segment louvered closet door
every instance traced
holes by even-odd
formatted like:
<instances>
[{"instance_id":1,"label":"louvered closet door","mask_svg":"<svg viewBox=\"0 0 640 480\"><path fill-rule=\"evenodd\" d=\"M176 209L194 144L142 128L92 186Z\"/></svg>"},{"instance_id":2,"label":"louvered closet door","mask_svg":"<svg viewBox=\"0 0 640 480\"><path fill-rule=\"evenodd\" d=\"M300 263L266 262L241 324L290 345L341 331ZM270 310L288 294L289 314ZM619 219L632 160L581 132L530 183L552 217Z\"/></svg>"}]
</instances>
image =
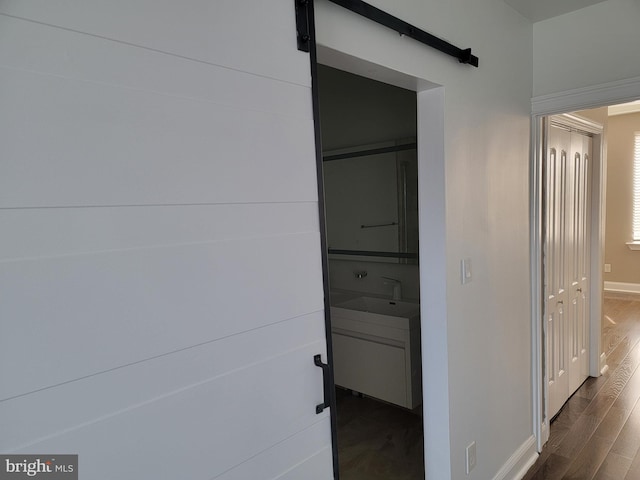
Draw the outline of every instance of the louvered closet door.
<instances>
[{"instance_id":1,"label":"louvered closet door","mask_svg":"<svg viewBox=\"0 0 640 480\"><path fill-rule=\"evenodd\" d=\"M589 213L589 179L591 148L591 138L558 126L550 125L549 130L545 178L546 184L546 233L544 257L545 279L545 318L546 360L549 399L548 416L553 417L571 395L588 376L588 317Z\"/></svg>"},{"instance_id":2,"label":"louvered closet door","mask_svg":"<svg viewBox=\"0 0 640 480\"><path fill-rule=\"evenodd\" d=\"M329 412L315 413L323 399L322 372L313 362L314 353L326 360L322 275L309 54L297 50L293 1L232 0L163 2L152 0L9 0L0 2L0 402L0 453L79 453L80 478L96 480L221 479L324 479L333 478Z\"/></svg>"}]
</instances>

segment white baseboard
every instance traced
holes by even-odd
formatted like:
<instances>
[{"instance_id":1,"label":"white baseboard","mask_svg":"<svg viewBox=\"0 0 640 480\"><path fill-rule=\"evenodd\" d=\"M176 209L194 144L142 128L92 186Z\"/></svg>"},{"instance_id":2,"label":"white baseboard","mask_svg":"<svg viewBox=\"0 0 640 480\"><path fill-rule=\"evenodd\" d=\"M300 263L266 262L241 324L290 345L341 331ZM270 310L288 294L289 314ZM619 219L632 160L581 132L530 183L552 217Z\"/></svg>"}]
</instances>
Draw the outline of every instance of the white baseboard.
<instances>
[{"instance_id":1,"label":"white baseboard","mask_svg":"<svg viewBox=\"0 0 640 480\"><path fill-rule=\"evenodd\" d=\"M537 451L535 437L531 436L520 446L500 469L497 474L493 477L493 480L521 480L526 474L529 469L535 462L539 455Z\"/></svg>"},{"instance_id":2,"label":"white baseboard","mask_svg":"<svg viewBox=\"0 0 640 480\"><path fill-rule=\"evenodd\" d=\"M608 369L609 368L607 363L606 362L606 355L603 351L603 353L601 353L599 361L600 363L600 371L601 375L604 375Z\"/></svg>"},{"instance_id":3,"label":"white baseboard","mask_svg":"<svg viewBox=\"0 0 640 480\"><path fill-rule=\"evenodd\" d=\"M546 444L550 436L550 427L549 423L545 422L543 422L541 428L541 436L542 442L541 442L543 446ZM541 453L541 450L538 450L538 453Z\"/></svg>"},{"instance_id":4,"label":"white baseboard","mask_svg":"<svg viewBox=\"0 0 640 480\"><path fill-rule=\"evenodd\" d=\"M640 293L640 284L634 283L615 282L605 281L604 284L604 290L607 291L629 293Z\"/></svg>"}]
</instances>

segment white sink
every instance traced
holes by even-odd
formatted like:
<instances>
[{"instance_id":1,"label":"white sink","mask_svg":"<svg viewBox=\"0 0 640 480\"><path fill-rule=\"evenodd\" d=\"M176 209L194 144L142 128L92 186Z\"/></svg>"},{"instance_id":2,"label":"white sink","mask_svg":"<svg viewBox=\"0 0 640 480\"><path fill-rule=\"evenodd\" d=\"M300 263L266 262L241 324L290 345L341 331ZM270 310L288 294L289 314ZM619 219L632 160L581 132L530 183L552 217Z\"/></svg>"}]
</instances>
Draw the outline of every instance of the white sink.
<instances>
[{"instance_id":1,"label":"white sink","mask_svg":"<svg viewBox=\"0 0 640 480\"><path fill-rule=\"evenodd\" d=\"M372 297L359 297L354 299L342 302L335 305L337 307L346 309L372 313L382 315L407 318L418 314L420 309L419 304L405 301L384 299Z\"/></svg>"}]
</instances>

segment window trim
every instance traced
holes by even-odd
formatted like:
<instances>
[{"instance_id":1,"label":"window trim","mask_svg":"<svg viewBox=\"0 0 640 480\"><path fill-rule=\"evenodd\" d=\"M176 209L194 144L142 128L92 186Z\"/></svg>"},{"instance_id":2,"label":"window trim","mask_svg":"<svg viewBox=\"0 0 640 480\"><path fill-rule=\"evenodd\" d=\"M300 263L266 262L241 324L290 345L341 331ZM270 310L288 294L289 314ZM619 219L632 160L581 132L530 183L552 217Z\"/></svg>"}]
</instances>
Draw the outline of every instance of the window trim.
<instances>
[{"instance_id":1,"label":"window trim","mask_svg":"<svg viewBox=\"0 0 640 480\"><path fill-rule=\"evenodd\" d=\"M632 192L633 199L632 212L632 241L626 243L626 244L630 250L640 250L640 131L636 131L634 134L634 146Z\"/></svg>"}]
</instances>

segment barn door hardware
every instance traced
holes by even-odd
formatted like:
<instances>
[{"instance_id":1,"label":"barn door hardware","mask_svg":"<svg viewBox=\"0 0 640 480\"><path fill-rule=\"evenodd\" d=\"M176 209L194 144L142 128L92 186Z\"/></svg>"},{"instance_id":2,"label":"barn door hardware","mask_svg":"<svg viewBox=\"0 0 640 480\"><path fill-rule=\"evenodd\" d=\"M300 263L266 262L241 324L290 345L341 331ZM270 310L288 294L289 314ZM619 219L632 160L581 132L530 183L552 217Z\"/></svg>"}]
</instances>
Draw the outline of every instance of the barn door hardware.
<instances>
[{"instance_id":1,"label":"barn door hardware","mask_svg":"<svg viewBox=\"0 0 640 480\"><path fill-rule=\"evenodd\" d=\"M479 58L471 54L471 48L463 49L455 46L444 40L418 28L367 3L361 0L328 0L364 17L394 30L401 34L420 42L458 59L460 63L473 65L478 68L479 62Z\"/></svg>"},{"instance_id":2,"label":"barn door hardware","mask_svg":"<svg viewBox=\"0 0 640 480\"><path fill-rule=\"evenodd\" d=\"M318 355L314 355L314 364L322 369L323 373L323 382L324 398L324 402L316 406L316 414L319 414L323 412L325 408L330 408L330 393L332 386L330 374L331 374L329 365L322 363L320 354L316 354Z\"/></svg>"},{"instance_id":3,"label":"barn door hardware","mask_svg":"<svg viewBox=\"0 0 640 480\"><path fill-rule=\"evenodd\" d=\"M309 22L309 4L311 0L294 0L295 2L296 30L297 28L297 49L305 52L310 52L310 44L311 36Z\"/></svg>"}]
</instances>

